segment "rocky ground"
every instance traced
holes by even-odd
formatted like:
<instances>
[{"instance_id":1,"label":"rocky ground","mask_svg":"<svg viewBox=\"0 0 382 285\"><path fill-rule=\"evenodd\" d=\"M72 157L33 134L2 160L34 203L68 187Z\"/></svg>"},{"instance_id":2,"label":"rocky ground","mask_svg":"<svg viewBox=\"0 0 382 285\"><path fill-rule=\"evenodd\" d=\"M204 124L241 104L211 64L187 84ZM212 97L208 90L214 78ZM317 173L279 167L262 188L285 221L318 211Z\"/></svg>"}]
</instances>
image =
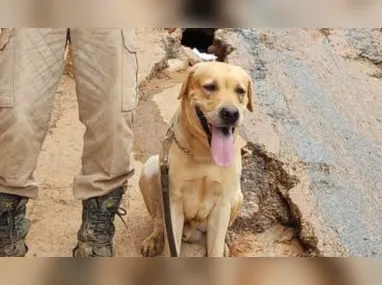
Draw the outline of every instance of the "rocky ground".
<instances>
[{"instance_id":1,"label":"rocky ground","mask_svg":"<svg viewBox=\"0 0 382 285\"><path fill-rule=\"evenodd\" d=\"M282 166L290 178L297 178L286 187L283 180L278 182L278 192L291 210L292 217L298 226L300 239L309 248L315 248L316 254L328 256L382 256L382 225L380 221L382 214L382 177L380 173L382 166L382 99L381 95L382 85L381 77L382 67L382 29L238 29L222 32L222 37L237 49L228 58L230 62L245 66L251 73L256 85L258 110L247 119L242 129L242 134L245 139L261 149L260 156L270 157L272 165Z\"/></svg>"},{"instance_id":2,"label":"rocky ground","mask_svg":"<svg viewBox=\"0 0 382 285\"><path fill-rule=\"evenodd\" d=\"M252 74L256 87L257 111L248 118L240 131L242 136L244 168L242 181L245 201L240 217L230 231L228 239L233 256L255 256L382 255L380 219L382 181L379 172L382 166L381 97L381 33L378 29L369 31L315 29L284 30L227 29L216 32L214 40L215 52L219 59L242 65ZM70 256L80 222L81 204L72 197L72 182L74 174L79 170L84 128L79 121L73 79L68 75L64 75L59 88L51 127L39 159L37 173L41 185L40 198L30 203L28 214L32 221L32 228L28 238L29 256ZM132 162L137 174L147 158L159 150L159 142L166 130L168 122L177 106L176 98L187 66L197 61L190 50L180 47L180 31L169 35L162 30L138 29L139 55L141 100L136 111L134 152ZM128 230L117 218L116 256L140 256L139 248L142 241L151 231L151 222L140 195L137 185L138 175L129 180L129 192L124 202ZM204 246L184 244L183 256L204 256Z\"/></svg>"}]
</instances>

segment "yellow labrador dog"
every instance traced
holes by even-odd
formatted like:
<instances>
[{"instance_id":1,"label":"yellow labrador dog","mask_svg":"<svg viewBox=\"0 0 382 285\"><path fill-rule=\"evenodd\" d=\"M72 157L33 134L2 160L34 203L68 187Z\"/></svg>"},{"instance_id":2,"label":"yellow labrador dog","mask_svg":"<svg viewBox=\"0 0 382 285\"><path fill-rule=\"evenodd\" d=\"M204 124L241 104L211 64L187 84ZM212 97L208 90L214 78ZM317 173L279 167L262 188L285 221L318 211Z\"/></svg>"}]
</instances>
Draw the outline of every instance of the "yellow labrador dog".
<instances>
[{"instance_id":1,"label":"yellow labrador dog","mask_svg":"<svg viewBox=\"0 0 382 285\"><path fill-rule=\"evenodd\" d=\"M204 62L193 66L182 86L179 96L181 103L172 120L172 130L174 137L168 153L169 163L170 199L172 222L177 252L179 257L182 238L186 241L194 241L199 237L201 232L207 232L207 256L214 257L223 257L229 254L225 242L225 238L228 227L235 219L241 206L243 197L240 184L241 170L241 152L240 147L235 141L238 127L243 119L246 108L252 111L252 82L250 76L240 67L220 62ZM142 170L139 182L140 189L149 212L154 221L154 229L151 235L144 240L141 249L142 256L151 256L160 255L165 247L165 256L170 256L168 244L164 242L165 238L161 187L160 180L159 156L155 155L148 159Z\"/></svg>"}]
</instances>

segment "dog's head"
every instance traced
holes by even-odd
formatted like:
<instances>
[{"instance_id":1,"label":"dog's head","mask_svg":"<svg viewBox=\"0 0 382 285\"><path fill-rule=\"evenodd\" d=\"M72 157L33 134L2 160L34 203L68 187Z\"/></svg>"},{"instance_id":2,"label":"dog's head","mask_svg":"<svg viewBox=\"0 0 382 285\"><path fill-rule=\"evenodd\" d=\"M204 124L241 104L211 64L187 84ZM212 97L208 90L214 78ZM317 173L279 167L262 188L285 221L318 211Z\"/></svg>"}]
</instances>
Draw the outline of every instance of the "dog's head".
<instances>
[{"instance_id":1,"label":"dog's head","mask_svg":"<svg viewBox=\"0 0 382 285\"><path fill-rule=\"evenodd\" d=\"M231 142L233 146L233 139L234 133L239 124L243 121L245 110L253 111L252 98L253 94L253 85L250 77L241 67L219 62L206 62L197 64L192 67L186 79L183 84L179 97L184 103L182 108L188 108L188 113L192 114L199 123L198 126L203 129L212 151L212 155L218 165L227 166L233 162L224 155L232 156Z\"/></svg>"}]
</instances>

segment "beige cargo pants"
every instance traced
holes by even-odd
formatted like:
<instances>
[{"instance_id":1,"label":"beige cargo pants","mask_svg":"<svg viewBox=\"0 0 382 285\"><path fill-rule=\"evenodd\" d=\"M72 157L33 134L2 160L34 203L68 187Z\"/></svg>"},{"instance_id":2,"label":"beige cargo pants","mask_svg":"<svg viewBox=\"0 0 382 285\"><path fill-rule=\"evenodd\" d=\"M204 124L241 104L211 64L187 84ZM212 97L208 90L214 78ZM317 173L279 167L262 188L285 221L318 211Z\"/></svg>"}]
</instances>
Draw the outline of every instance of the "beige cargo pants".
<instances>
[{"instance_id":1,"label":"beige cargo pants","mask_svg":"<svg viewBox=\"0 0 382 285\"><path fill-rule=\"evenodd\" d=\"M75 197L82 200L106 194L118 187L125 187L130 174L130 154L132 146L132 126L133 113L137 103L137 43L134 30L108 29L70 29L76 90L78 101L80 121L86 126L82 159L82 168L79 174L75 176L73 188ZM27 29L4 29L0 36L0 192L28 197L33 199L37 197L38 187L34 174L40 150L47 133L54 103L55 95L65 65L64 57L67 29Z\"/></svg>"}]
</instances>

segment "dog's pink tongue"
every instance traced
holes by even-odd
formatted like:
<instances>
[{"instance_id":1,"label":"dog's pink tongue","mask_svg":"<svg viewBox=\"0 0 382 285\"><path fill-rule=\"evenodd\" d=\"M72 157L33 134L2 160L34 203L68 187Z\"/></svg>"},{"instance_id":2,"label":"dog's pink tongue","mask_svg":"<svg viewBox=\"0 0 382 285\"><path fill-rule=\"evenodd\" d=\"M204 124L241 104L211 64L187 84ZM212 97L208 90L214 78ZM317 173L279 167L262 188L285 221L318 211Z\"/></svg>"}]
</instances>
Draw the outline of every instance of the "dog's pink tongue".
<instances>
[{"instance_id":1,"label":"dog's pink tongue","mask_svg":"<svg viewBox=\"0 0 382 285\"><path fill-rule=\"evenodd\" d=\"M232 131L224 135L222 128L212 127L212 131L211 150L212 156L216 164L222 167L230 166L233 162L234 158L234 144Z\"/></svg>"}]
</instances>

